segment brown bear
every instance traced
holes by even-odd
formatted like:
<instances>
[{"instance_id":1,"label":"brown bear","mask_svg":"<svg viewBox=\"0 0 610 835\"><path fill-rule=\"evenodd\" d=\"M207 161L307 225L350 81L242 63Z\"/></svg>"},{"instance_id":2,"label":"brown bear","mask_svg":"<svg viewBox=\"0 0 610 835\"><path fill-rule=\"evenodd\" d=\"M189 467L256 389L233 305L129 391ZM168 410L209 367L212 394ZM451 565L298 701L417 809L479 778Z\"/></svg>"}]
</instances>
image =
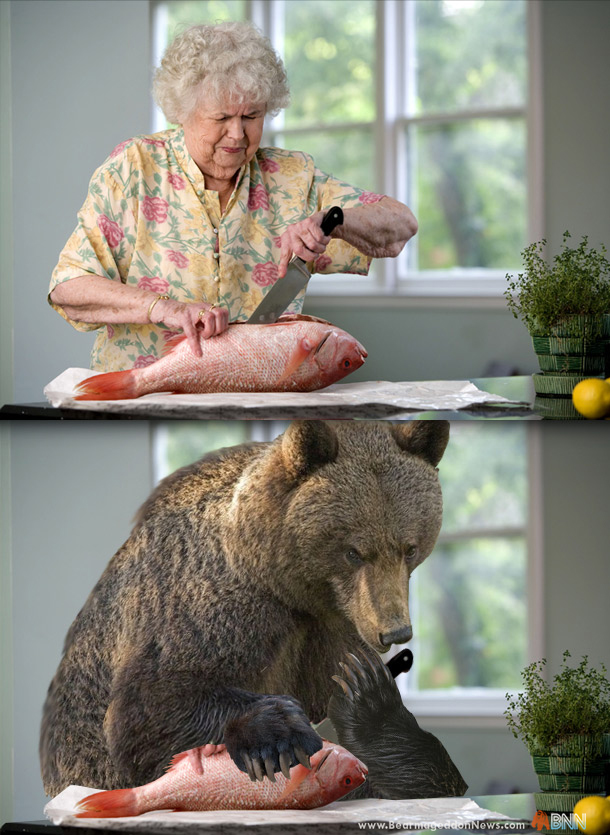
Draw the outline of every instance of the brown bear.
<instances>
[{"instance_id":1,"label":"brown bear","mask_svg":"<svg viewBox=\"0 0 610 835\"><path fill-rule=\"evenodd\" d=\"M43 712L40 751L44 790L54 795L71 783L109 789L140 785L161 776L173 754L209 743L224 742L237 765L252 775L271 774L307 758L322 746L312 724L325 718L332 693L338 691L331 706L340 741L344 736L354 750L362 745L371 774L367 793L387 797L461 794L466 786L439 741L423 732L402 704L392 681L373 673L374 661L350 700L331 679L350 651L380 652L410 639L412 631L408 605L409 574L430 554L440 530L443 503L436 468L448 442L449 426L444 420L402 423L295 421L272 443L249 443L215 452L163 479L141 509L130 537L112 559L67 633L63 657L48 692ZM374 722L403 728L395 739L382 735L387 751L371 748L371 728L357 740L358 712L369 724L376 697L387 712ZM416 794L389 769L367 761L376 756L380 764L392 754L408 774L419 772Z\"/></svg>"}]
</instances>

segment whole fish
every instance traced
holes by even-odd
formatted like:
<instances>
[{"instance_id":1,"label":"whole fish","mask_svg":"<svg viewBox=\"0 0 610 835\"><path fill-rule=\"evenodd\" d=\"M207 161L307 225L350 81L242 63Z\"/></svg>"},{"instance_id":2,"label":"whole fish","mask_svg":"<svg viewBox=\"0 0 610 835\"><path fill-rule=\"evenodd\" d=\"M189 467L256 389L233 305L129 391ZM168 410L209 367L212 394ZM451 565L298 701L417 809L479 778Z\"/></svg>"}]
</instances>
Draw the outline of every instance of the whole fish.
<instances>
[{"instance_id":1,"label":"whole fish","mask_svg":"<svg viewBox=\"0 0 610 835\"><path fill-rule=\"evenodd\" d=\"M158 779L141 787L100 792L90 795L77 803L77 818L135 816L152 810L196 811L274 809L311 809L325 805L344 796L364 782L367 774L366 766L341 746L324 741L323 747L311 757L311 769L299 764L290 769L290 780L281 773L275 774L275 781L251 781L248 775L237 768L226 750L205 758L202 775L195 772L187 751L174 757L168 771Z\"/></svg>"},{"instance_id":2,"label":"whole fish","mask_svg":"<svg viewBox=\"0 0 610 835\"><path fill-rule=\"evenodd\" d=\"M146 367L97 375L86 379L77 386L76 400L100 400L129 399L155 392L181 393L311 391L323 388L345 377L363 364L367 352L355 338L324 320L299 315L266 325L232 324L224 333L209 339L201 339L202 357L195 357L182 333L167 342L168 352L159 360Z\"/></svg>"}]
</instances>

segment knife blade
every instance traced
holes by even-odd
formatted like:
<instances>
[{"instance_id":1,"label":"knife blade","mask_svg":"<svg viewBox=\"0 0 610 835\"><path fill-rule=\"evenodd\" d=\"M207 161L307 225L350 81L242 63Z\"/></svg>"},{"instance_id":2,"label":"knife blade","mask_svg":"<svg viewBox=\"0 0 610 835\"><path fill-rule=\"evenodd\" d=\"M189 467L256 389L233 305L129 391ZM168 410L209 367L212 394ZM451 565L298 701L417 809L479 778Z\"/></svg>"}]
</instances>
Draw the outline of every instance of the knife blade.
<instances>
[{"instance_id":1,"label":"knife blade","mask_svg":"<svg viewBox=\"0 0 610 835\"><path fill-rule=\"evenodd\" d=\"M263 299L246 322L250 324L268 324L276 321L301 291L306 287L311 275L306 266L306 261L294 255L288 266L286 274L282 279L278 279L266 294ZM342 209L338 207L333 207L327 212L322 221L321 228L325 235L329 235L335 227L342 224L344 219Z\"/></svg>"}]
</instances>

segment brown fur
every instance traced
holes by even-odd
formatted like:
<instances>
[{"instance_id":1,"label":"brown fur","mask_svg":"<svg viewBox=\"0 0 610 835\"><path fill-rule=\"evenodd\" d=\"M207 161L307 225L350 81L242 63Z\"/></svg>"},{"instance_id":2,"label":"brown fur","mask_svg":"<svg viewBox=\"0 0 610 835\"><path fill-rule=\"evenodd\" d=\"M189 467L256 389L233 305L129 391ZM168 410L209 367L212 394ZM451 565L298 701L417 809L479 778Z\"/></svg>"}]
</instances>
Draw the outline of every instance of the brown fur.
<instances>
[{"instance_id":1,"label":"brown fur","mask_svg":"<svg viewBox=\"0 0 610 835\"><path fill-rule=\"evenodd\" d=\"M299 701L311 722L323 719L334 686L331 678L347 651L366 645L383 650L380 636L409 624L408 583L410 572L431 552L441 525L442 503L436 468L448 440L448 423L441 421L400 423L296 422L276 441L266 444L247 444L214 453L166 478L143 505L130 538L110 562L67 634L64 653L44 706L40 752L45 791L54 795L71 783L109 789L145 783L160 775L172 755L197 745L222 740L227 723L240 721L260 694L288 694ZM355 566L346 555L356 548L364 563ZM287 720L299 711L287 706Z\"/></svg>"}]
</instances>

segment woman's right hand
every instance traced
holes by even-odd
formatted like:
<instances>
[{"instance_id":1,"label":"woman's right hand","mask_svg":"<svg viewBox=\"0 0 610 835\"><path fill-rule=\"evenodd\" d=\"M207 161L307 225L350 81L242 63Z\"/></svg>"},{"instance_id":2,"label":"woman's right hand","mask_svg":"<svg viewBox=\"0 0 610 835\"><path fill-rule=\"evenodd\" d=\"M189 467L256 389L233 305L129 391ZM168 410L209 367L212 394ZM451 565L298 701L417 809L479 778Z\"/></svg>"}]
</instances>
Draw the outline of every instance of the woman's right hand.
<instances>
[{"instance_id":1,"label":"woman's right hand","mask_svg":"<svg viewBox=\"0 0 610 835\"><path fill-rule=\"evenodd\" d=\"M173 300L158 299L151 313L151 323L162 323L173 330L182 330L185 334L192 352L197 356L201 356L200 337L206 339L220 334L228 328L229 320L228 310L223 307L211 305L206 302L184 303Z\"/></svg>"}]
</instances>

